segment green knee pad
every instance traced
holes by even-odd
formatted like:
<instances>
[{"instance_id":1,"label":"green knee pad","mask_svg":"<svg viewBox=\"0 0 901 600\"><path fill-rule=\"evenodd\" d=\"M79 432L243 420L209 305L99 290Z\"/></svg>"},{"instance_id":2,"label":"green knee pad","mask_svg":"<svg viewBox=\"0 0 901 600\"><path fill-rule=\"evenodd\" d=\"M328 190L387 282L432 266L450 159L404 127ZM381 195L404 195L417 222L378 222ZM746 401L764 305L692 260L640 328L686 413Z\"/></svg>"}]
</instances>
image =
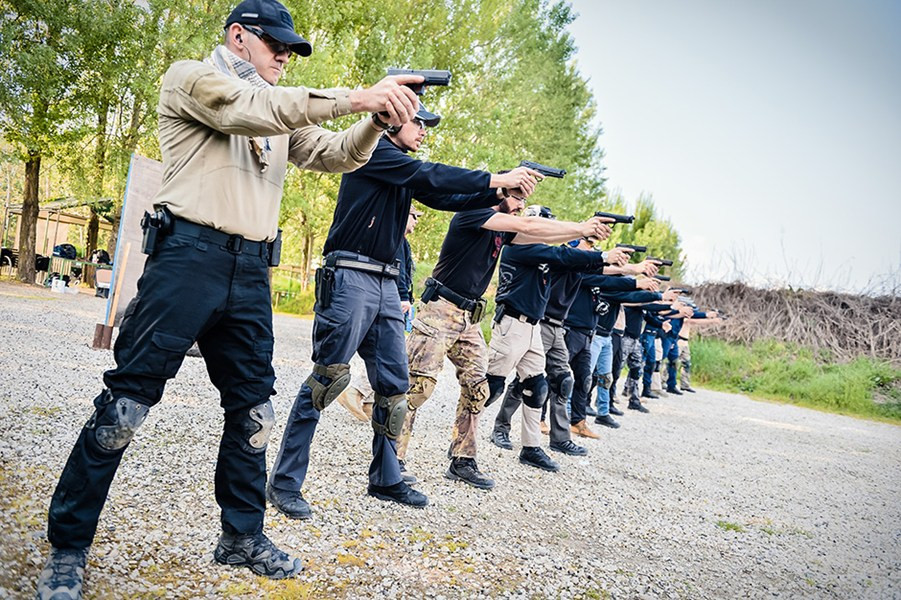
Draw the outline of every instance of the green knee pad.
<instances>
[{"instance_id":1,"label":"green knee pad","mask_svg":"<svg viewBox=\"0 0 901 600\"><path fill-rule=\"evenodd\" d=\"M400 394L388 397L375 393L375 402L376 405L387 410L387 418L385 424L377 423L373 416L372 425L375 433L385 436L392 440L397 440L402 431L405 419L408 409L408 402L405 394Z\"/></svg>"},{"instance_id":2,"label":"green knee pad","mask_svg":"<svg viewBox=\"0 0 901 600\"><path fill-rule=\"evenodd\" d=\"M313 373L327 378L332 381L327 385L322 384L311 374L304 383L312 389L312 404L320 412L336 399L350 383L351 378L349 364L338 363L326 366L315 364L313 368Z\"/></svg>"}]
</instances>

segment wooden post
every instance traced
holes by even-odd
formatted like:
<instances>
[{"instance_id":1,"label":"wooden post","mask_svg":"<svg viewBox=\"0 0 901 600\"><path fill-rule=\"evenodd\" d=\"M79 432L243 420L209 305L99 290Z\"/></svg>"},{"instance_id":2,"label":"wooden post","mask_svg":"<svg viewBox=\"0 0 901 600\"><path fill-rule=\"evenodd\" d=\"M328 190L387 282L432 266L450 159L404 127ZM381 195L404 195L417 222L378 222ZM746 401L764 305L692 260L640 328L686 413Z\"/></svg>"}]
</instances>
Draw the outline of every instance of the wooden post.
<instances>
[{"instance_id":1,"label":"wooden post","mask_svg":"<svg viewBox=\"0 0 901 600\"><path fill-rule=\"evenodd\" d=\"M117 274L115 289L112 298L112 303L106 323L96 323L92 346L95 349L110 349L119 295L123 280L131 245L131 242L127 242L124 248Z\"/></svg>"}]
</instances>

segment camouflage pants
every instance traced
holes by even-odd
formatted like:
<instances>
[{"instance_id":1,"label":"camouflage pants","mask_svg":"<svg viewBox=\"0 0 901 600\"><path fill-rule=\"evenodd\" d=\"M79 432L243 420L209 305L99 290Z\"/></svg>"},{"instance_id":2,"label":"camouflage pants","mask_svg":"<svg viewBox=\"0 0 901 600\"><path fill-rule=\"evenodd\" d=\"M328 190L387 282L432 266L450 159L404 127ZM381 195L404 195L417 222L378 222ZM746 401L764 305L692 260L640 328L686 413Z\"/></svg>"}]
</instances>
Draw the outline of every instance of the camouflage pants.
<instances>
[{"instance_id":1,"label":"camouflage pants","mask_svg":"<svg viewBox=\"0 0 901 600\"><path fill-rule=\"evenodd\" d=\"M680 338L678 341L679 355L679 360L682 366L680 386L682 389L690 387L691 355L689 341Z\"/></svg>"},{"instance_id":2,"label":"camouflage pants","mask_svg":"<svg viewBox=\"0 0 901 600\"><path fill-rule=\"evenodd\" d=\"M642 376L643 358L643 349L639 339L627 336L623 336L621 344L623 359L629 369L628 376L624 384L623 395L629 398L630 403L640 402L639 391L639 387Z\"/></svg>"},{"instance_id":3,"label":"camouflage pants","mask_svg":"<svg viewBox=\"0 0 901 600\"><path fill-rule=\"evenodd\" d=\"M454 364L460 387L460 395L453 429L451 453L453 457L476 458L476 435L479 416L488 398L487 371L487 348L480 325L471 321L470 314L445 300L439 299L422 305L413 324L413 329L407 340L407 349L411 387L407 395L409 407L402 434L397 441L398 457L403 460L411 437L417 409L431 396L443 367L445 355Z\"/></svg>"}]
</instances>

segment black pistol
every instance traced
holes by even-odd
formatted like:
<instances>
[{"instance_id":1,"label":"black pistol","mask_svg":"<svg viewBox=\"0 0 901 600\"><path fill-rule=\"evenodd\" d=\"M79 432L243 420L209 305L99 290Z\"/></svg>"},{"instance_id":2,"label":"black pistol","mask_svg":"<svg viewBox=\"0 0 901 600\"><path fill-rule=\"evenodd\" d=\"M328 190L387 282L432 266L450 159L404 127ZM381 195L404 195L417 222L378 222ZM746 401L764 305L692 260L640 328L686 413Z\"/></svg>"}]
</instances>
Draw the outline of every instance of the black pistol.
<instances>
[{"instance_id":1,"label":"black pistol","mask_svg":"<svg viewBox=\"0 0 901 600\"><path fill-rule=\"evenodd\" d=\"M660 281L669 281L671 280L670 276L660 275L655 275L654 278Z\"/></svg>"},{"instance_id":2,"label":"black pistol","mask_svg":"<svg viewBox=\"0 0 901 600\"><path fill-rule=\"evenodd\" d=\"M647 246L644 246L628 244L619 243L614 247L619 248L631 249L635 253L643 253L647 252Z\"/></svg>"},{"instance_id":3,"label":"black pistol","mask_svg":"<svg viewBox=\"0 0 901 600\"><path fill-rule=\"evenodd\" d=\"M451 74L449 70L419 70L407 69L389 68L386 74L390 76L403 75L415 75L422 76L425 80L421 83L412 83L404 84L409 87L418 95L424 95L426 86L448 86L450 82Z\"/></svg>"},{"instance_id":4,"label":"black pistol","mask_svg":"<svg viewBox=\"0 0 901 600\"><path fill-rule=\"evenodd\" d=\"M633 223L635 217L632 215L623 215L600 211L594 213L594 217L604 217L614 219L614 222L609 225L612 226L618 223L629 224Z\"/></svg>"},{"instance_id":5,"label":"black pistol","mask_svg":"<svg viewBox=\"0 0 901 600\"><path fill-rule=\"evenodd\" d=\"M662 266L673 266L673 260L664 259L656 257L648 256L647 260L654 262Z\"/></svg>"},{"instance_id":6,"label":"black pistol","mask_svg":"<svg viewBox=\"0 0 901 600\"><path fill-rule=\"evenodd\" d=\"M564 178L566 171L565 169L559 169L551 167L535 162L526 160L522 160L518 166L528 168L538 172L545 177Z\"/></svg>"}]
</instances>

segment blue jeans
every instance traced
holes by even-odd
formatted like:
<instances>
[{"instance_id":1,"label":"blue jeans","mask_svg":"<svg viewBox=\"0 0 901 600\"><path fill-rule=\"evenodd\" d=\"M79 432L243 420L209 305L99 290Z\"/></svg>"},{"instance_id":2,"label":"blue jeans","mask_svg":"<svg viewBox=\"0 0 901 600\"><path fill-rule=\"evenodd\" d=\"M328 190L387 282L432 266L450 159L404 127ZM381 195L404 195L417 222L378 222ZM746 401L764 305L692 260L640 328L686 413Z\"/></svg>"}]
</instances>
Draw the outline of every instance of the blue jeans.
<instances>
[{"instance_id":1,"label":"blue jeans","mask_svg":"<svg viewBox=\"0 0 901 600\"><path fill-rule=\"evenodd\" d=\"M655 343L657 336L657 332L650 332L646 330L642 335L640 339L643 350L644 370L643 375L643 384L646 389L650 389L652 376L656 369L656 358Z\"/></svg>"},{"instance_id":2,"label":"blue jeans","mask_svg":"<svg viewBox=\"0 0 901 600\"><path fill-rule=\"evenodd\" d=\"M592 362L594 366L594 373L598 382L596 396L596 408L598 416L605 416L609 414L609 406L610 400L608 383L612 381L613 349L612 337L608 336L595 335L591 346Z\"/></svg>"}]
</instances>

